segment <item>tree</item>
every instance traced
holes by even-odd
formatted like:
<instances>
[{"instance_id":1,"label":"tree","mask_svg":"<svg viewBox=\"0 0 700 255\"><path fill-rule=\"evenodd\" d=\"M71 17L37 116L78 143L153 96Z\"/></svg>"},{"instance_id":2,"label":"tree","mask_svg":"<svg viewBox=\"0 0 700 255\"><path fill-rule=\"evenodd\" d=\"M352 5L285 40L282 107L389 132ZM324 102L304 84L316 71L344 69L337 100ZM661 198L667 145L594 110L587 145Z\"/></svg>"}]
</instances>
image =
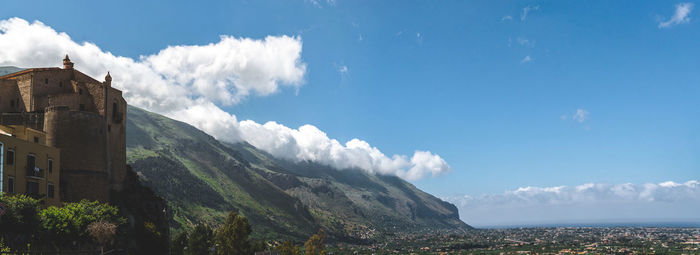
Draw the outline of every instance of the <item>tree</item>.
<instances>
[{"instance_id":1,"label":"tree","mask_svg":"<svg viewBox=\"0 0 700 255\"><path fill-rule=\"evenodd\" d=\"M287 241L282 242L282 244L276 247L276 249L280 254L281 255L300 255L299 246L293 244L291 241L287 240Z\"/></svg>"},{"instance_id":2,"label":"tree","mask_svg":"<svg viewBox=\"0 0 700 255\"><path fill-rule=\"evenodd\" d=\"M82 200L76 203L67 203L62 207L51 206L41 211L40 215L41 219L41 226L44 233L46 242L51 242L57 247L70 247L74 244L78 245L89 243L91 239L87 230L88 227L91 223L101 221L112 223L116 226L123 224L126 220L119 216L117 208L104 203L93 201Z\"/></svg>"},{"instance_id":3,"label":"tree","mask_svg":"<svg viewBox=\"0 0 700 255\"><path fill-rule=\"evenodd\" d=\"M108 222L102 221L98 221L90 224L87 228L88 233L100 244L101 252L104 255L104 247L108 242L112 241L116 232L116 225Z\"/></svg>"},{"instance_id":4,"label":"tree","mask_svg":"<svg viewBox=\"0 0 700 255\"><path fill-rule=\"evenodd\" d=\"M325 253L325 234L324 234L322 229L319 229L318 233L312 236L306 241L305 246L305 251L306 251L305 255L324 255Z\"/></svg>"},{"instance_id":5,"label":"tree","mask_svg":"<svg viewBox=\"0 0 700 255\"><path fill-rule=\"evenodd\" d=\"M189 246L188 245L188 235L187 231L183 231L176 235L172 242L171 253L171 254L176 255L184 255L185 247Z\"/></svg>"},{"instance_id":6,"label":"tree","mask_svg":"<svg viewBox=\"0 0 700 255\"><path fill-rule=\"evenodd\" d=\"M268 250L268 244L266 241L262 240L251 240L250 243L251 247L250 249L250 253L261 252L259 251L264 251Z\"/></svg>"},{"instance_id":7,"label":"tree","mask_svg":"<svg viewBox=\"0 0 700 255\"><path fill-rule=\"evenodd\" d=\"M231 211L228 215L224 224L216 230L215 243L218 245L217 250L218 254L236 255L251 254L251 245L248 239L252 229L248 221L244 216L238 215L238 213Z\"/></svg>"},{"instance_id":8,"label":"tree","mask_svg":"<svg viewBox=\"0 0 700 255\"><path fill-rule=\"evenodd\" d=\"M201 224L197 225L189 236L187 248L185 254L199 255L204 254L209 254L209 249L212 245L212 241L213 233L211 228L206 225Z\"/></svg>"},{"instance_id":9,"label":"tree","mask_svg":"<svg viewBox=\"0 0 700 255\"><path fill-rule=\"evenodd\" d=\"M17 249L26 247L26 245L36 238L41 222L38 214L40 201L22 194L12 196L4 195L0 196L0 202L6 205L6 213L2 217L0 224L0 236L10 248Z\"/></svg>"}]
</instances>

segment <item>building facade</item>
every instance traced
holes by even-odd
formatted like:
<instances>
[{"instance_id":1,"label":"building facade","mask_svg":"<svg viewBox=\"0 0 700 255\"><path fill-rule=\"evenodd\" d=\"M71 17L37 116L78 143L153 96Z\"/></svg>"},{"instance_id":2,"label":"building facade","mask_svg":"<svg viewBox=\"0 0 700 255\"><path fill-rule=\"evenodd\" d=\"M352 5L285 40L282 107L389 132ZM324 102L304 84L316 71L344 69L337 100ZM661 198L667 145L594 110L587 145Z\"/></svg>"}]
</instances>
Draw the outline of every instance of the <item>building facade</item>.
<instances>
[{"instance_id":1,"label":"building facade","mask_svg":"<svg viewBox=\"0 0 700 255\"><path fill-rule=\"evenodd\" d=\"M60 149L60 176L58 185L59 199L68 202L84 199L108 201L110 190L121 190L126 171L125 133L126 129L126 104L121 91L111 86L112 77L107 73L104 81L98 81L75 69L67 55L63 61L63 68L33 68L0 77L0 125L13 126L22 126L45 134L45 146ZM7 186L7 181L2 182Z\"/></svg>"},{"instance_id":2,"label":"building facade","mask_svg":"<svg viewBox=\"0 0 700 255\"><path fill-rule=\"evenodd\" d=\"M0 125L0 161L0 171L2 172L3 182L2 188L3 192L10 194L23 193L43 201L45 205L52 205L56 206L60 205L59 191L60 173L60 149L46 145L46 135L43 131L36 130L20 125L8 126Z\"/></svg>"}]
</instances>

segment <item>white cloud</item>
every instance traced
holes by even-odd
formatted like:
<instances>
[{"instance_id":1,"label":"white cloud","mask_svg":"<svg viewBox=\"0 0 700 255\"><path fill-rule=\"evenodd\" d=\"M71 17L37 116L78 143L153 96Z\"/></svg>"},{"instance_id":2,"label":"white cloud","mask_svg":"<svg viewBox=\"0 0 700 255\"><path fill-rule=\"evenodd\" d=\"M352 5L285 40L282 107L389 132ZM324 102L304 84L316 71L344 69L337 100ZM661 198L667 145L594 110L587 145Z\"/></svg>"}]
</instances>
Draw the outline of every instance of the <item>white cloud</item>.
<instances>
[{"instance_id":1,"label":"white cloud","mask_svg":"<svg viewBox=\"0 0 700 255\"><path fill-rule=\"evenodd\" d=\"M76 43L67 34L57 32L49 26L37 21L30 23L18 17L0 21L0 65L11 65L23 67L58 66L64 54L69 54L78 69L91 76L100 79L109 69L113 77L113 86L122 90L125 98L130 104L188 123L221 140L232 142L246 141L276 156L297 160L311 160L340 168L355 167L371 172L396 175L411 180L446 172L450 168L442 158L427 151L416 151L412 157L397 155L389 157L363 140L353 139L342 145L311 124L294 129L272 122L262 125L249 120L239 122L235 116L221 109L219 105L237 104L251 95L266 96L279 91L283 87L299 88L303 84L307 66L301 59L302 42L300 37L278 36L269 36L261 40L223 36L217 42L204 45L169 46L156 54L143 56L137 60L103 51L96 45L88 42Z\"/></svg>"},{"instance_id":2,"label":"white cloud","mask_svg":"<svg viewBox=\"0 0 700 255\"><path fill-rule=\"evenodd\" d=\"M442 198L453 203L458 206L462 220L478 226L518 224L536 224L590 222L609 220L626 221L659 220L700 220L700 181L692 180L682 183L670 182L664 182L657 184L649 183L638 185L628 183L621 184L588 183L577 186L537 187L525 187L499 194L492 194L476 196L464 195Z\"/></svg>"},{"instance_id":3,"label":"white cloud","mask_svg":"<svg viewBox=\"0 0 700 255\"><path fill-rule=\"evenodd\" d=\"M520 63L522 64L527 63L532 61L532 58L528 55L526 56L522 59Z\"/></svg>"},{"instance_id":4,"label":"white cloud","mask_svg":"<svg viewBox=\"0 0 700 255\"><path fill-rule=\"evenodd\" d=\"M190 89L194 89L197 94L213 101L227 105L238 103L252 92L261 95L268 95L278 91L280 85L301 86L306 67L301 61L301 39L297 37L280 36L280 37L269 36L262 40L255 40L247 38L236 38L229 36L222 36L219 42L202 46L170 46L154 55L141 57L141 62L147 65L155 72L159 74L170 84L189 84Z\"/></svg>"},{"instance_id":5,"label":"white cloud","mask_svg":"<svg viewBox=\"0 0 700 255\"><path fill-rule=\"evenodd\" d=\"M501 20L502 21L511 20L513 19L512 16L508 15L504 16L503 16Z\"/></svg>"},{"instance_id":6,"label":"white cloud","mask_svg":"<svg viewBox=\"0 0 700 255\"><path fill-rule=\"evenodd\" d=\"M306 0L309 2L313 5L318 8L323 8L324 5L323 4L324 1L320 0ZM325 1L326 5L331 6L335 6L337 2L335 1L337 0L327 0Z\"/></svg>"},{"instance_id":7,"label":"white cloud","mask_svg":"<svg viewBox=\"0 0 700 255\"><path fill-rule=\"evenodd\" d=\"M572 118L580 123L581 123L585 122L588 118L590 114L589 112L583 109L577 109L575 113L573 114Z\"/></svg>"},{"instance_id":8,"label":"white cloud","mask_svg":"<svg viewBox=\"0 0 700 255\"><path fill-rule=\"evenodd\" d=\"M591 113L584 109L579 108L571 114L564 114L560 116L560 119L565 121L569 119L570 119L577 122L582 123L586 122L589 118Z\"/></svg>"},{"instance_id":9,"label":"white cloud","mask_svg":"<svg viewBox=\"0 0 700 255\"><path fill-rule=\"evenodd\" d=\"M663 21L659 23L658 28L666 28L675 25L682 24L690 22L690 18L689 15L694 7L694 3L680 3L675 5L675 12L673 16L667 21Z\"/></svg>"},{"instance_id":10,"label":"white cloud","mask_svg":"<svg viewBox=\"0 0 700 255\"><path fill-rule=\"evenodd\" d=\"M535 41L527 39L528 38L521 37L516 38L516 40L520 45L525 47L529 47L531 48L535 46Z\"/></svg>"},{"instance_id":11,"label":"white cloud","mask_svg":"<svg viewBox=\"0 0 700 255\"><path fill-rule=\"evenodd\" d=\"M347 66L345 65L343 65L338 68L338 71L341 75L342 76L346 75L348 72L349 71Z\"/></svg>"},{"instance_id":12,"label":"white cloud","mask_svg":"<svg viewBox=\"0 0 700 255\"><path fill-rule=\"evenodd\" d=\"M521 21L522 21L526 20L527 16L530 12L539 10L539 6L528 6L524 8L523 9L521 15Z\"/></svg>"},{"instance_id":13,"label":"white cloud","mask_svg":"<svg viewBox=\"0 0 700 255\"><path fill-rule=\"evenodd\" d=\"M263 125L248 120L240 122L240 129L244 139L255 146L283 158L313 161L333 166L340 169L349 168L358 168L368 170L375 173L396 175L409 180L416 180L428 176L435 176L450 170L449 166L442 158L428 151L416 151L410 159L406 156L401 155L387 156L375 147L371 147L367 142L357 139L353 139L343 144L336 140L330 138L322 131L311 125L304 125L295 130L274 122L268 122Z\"/></svg>"}]
</instances>

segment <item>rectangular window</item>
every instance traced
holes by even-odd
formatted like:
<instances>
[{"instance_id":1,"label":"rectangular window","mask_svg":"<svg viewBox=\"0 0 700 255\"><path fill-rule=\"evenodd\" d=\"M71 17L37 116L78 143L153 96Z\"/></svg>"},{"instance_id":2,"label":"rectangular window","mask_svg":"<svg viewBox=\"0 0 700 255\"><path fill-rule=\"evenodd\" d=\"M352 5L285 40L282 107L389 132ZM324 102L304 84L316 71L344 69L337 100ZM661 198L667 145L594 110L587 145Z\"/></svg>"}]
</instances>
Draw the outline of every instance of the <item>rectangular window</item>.
<instances>
[{"instance_id":1,"label":"rectangular window","mask_svg":"<svg viewBox=\"0 0 700 255\"><path fill-rule=\"evenodd\" d=\"M36 182L27 181L27 189L26 193L32 195L38 195L39 193L39 184Z\"/></svg>"},{"instance_id":2,"label":"rectangular window","mask_svg":"<svg viewBox=\"0 0 700 255\"><path fill-rule=\"evenodd\" d=\"M49 198L53 198L54 196L54 184L52 183L48 183L47 190L47 194Z\"/></svg>"},{"instance_id":3,"label":"rectangular window","mask_svg":"<svg viewBox=\"0 0 700 255\"><path fill-rule=\"evenodd\" d=\"M54 160L50 159L48 161L48 173L51 174L52 174L53 170L53 161Z\"/></svg>"},{"instance_id":4,"label":"rectangular window","mask_svg":"<svg viewBox=\"0 0 700 255\"><path fill-rule=\"evenodd\" d=\"M8 185L7 192L10 193L14 193L15 191L15 182L14 177L8 177Z\"/></svg>"},{"instance_id":5,"label":"rectangular window","mask_svg":"<svg viewBox=\"0 0 700 255\"><path fill-rule=\"evenodd\" d=\"M34 139L34 143L38 143L39 142L39 138L35 136Z\"/></svg>"},{"instance_id":6,"label":"rectangular window","mask_svg":"<svg viewBox=\"0 0 700 255\"><path fill-rule=\"evenodd\" d=\"M6 164L8 165L12 165L14 164L15 154L13 150L8 150L7 153L6 160Z\"/></svg>"},{"instance_id":7,"label":"rectangular window","mask_svg":"<svg viewBox=\"0 0 700 255\"><path fill-rule=\"evenodd\" d=\"M45 80L45 84L48 84L48 80L49 81L47 77Z\"/></svg>"}]
</instances>

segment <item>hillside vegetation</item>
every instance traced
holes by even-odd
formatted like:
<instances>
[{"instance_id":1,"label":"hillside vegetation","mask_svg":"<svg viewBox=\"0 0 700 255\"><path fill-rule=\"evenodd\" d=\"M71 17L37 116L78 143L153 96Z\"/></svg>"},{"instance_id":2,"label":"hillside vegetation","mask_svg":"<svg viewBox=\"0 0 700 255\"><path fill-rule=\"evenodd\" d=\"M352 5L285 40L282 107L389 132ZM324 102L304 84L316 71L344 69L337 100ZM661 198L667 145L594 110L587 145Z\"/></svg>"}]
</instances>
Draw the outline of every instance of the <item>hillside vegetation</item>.
<instances>
[{"instance_id":1,"label":"hillside vegetation","mask_svg":"<svg viewBox=\"0 0 700 255\"><path fill-rule=\"evenodd\" d=\"M326 229L330 241L358 242L401 231L414 231L439 228L466 229L471 228L459 219L456 207L418 189L411 184L397 177L369 174L356 168L339 170L311 162L294 162L275 158L247 143L226 144L191 126L129 105L127 112L127 154L128 162L144 183L166 199L171 209L171 227L175 233L182 229L190 229L197 223L206 223L215 226L223 222L228 211L237 211L249 219L253 228L253 236L260 238L289 238L303 241L320 228Z\"/></svg>"},{"instance_id":2,"label":"hillside vegetation","mask_svg":"<svg viewBox=\"0 0 700 255\"><path fill-rule=\"evenodd\" d=\"M4 66L0 67L0 76L2 76L13 73L18 72L24 70L24 68L20 68L12 66Z\"/></svg>"}]
</instances>

